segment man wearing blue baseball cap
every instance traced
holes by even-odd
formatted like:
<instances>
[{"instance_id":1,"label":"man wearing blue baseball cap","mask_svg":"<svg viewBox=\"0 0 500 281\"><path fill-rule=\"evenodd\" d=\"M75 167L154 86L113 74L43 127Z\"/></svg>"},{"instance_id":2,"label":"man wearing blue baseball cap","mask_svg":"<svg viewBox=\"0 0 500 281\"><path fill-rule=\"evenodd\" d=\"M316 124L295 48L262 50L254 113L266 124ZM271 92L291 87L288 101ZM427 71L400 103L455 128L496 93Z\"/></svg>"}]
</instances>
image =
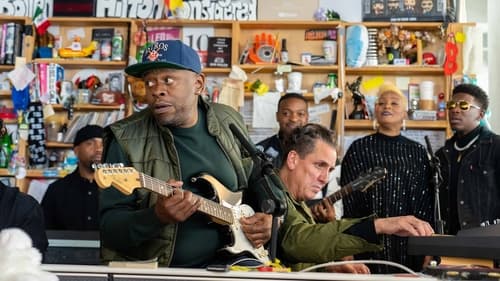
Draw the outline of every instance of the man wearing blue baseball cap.
<instances>
[{"instance_id":1,"label":"man wearing blue baseball cap","mask_svg":"<svg viewBox=\"0 0 500 281\"><path fill-rule=\"evenodd\" d=\"M257 194L264 193L259 187L260 173L256 172L251 158L232 133L230 126L238 128L248 139L248 134L240 113L225 105L205 102L201 97L205 87L205 79L198 54L191 48L180 41L167 40L156 42L145 50L141 62L126 68L125 72L129 75L144 79L148 104L148 108L127 118L113 124L106 129L104 141L104 155L106 162L120 162L156 179L158 183L168 182L166 189L160 189L157 185L151 184L157 192L136 189L129 197L112 187L101 191L100 203L102 252L104 260L156 260L162 265L174 267L203 267L215 260L225 263L220 250L241 240L249 245L231 253L259 259L262 247L271 237L271 216L259 212L260 203ZM211 223L210 217L216 222L222 222L217 212L219 205L205 199L211 196L214 186L221 202L227 200L222 193L243 190L244 200L248 199L256 213L247 217L242 217L234 211L225 224L232 226L233 233L225 233L218 223ZM200 177L201 173L216 181L203 181ZM215 208L213 213L206 209Z\"/></svg>"}]
</instances>

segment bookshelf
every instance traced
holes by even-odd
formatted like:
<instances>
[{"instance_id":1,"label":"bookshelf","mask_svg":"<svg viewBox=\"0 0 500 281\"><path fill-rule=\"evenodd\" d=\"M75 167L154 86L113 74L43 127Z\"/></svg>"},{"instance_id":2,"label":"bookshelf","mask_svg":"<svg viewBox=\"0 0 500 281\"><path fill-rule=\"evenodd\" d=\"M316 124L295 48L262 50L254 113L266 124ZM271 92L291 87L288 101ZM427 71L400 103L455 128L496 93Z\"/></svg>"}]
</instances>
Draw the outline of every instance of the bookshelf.
<instances>
[{"instance_id":1,"label":"bookshelf","mask_svg":"<svg viewBox=\"0 0 500 281\"><path fill-rule=\"evenodd\" d=\"M321 104L328 105L329 113L321 117L322 124L335 129L340 158L345 148L344 143L345 136L373 132L373 120L351 120L346 117L352 102L349 91L346 87L346 82L350 82L358 76L368 79L379 76L388 81L395 81L399 77L408 76L414 82L430 79L448 96L450 92L452 78L445 75L441 66L423 65L416 64L403 66L387 65L355 67L347 67L346 62L345 29L354 23L335 21L324 22L306 21L220 21L198 20L141 20L117 18L72 18L60 17L49 19L53 26L57 26L61 34L74 34L75 28L82 32L82 46L90 43L92 30L96 28L111 28L123 34L124 52L123 61L102 61L83 58L66 59L62 58L32 58L35 63L55 63L63 66L68 77L72 77L84 68L93 69L103 72L114 71L122 71L129 63L135 59L141 48L134 40L134 36L145 27L152 29L170 29L177 33L178 38L192 43L196 50L198 40L203 40L204 36L231 37L231 64L236 65L245 71L251 81L259 79L273 88L276 71L279 65L275 63L240 63L240 57L244 50L254 39L256 34L267 33L275 36L279 39L286 38L290 62L294 63L291 67L292 71L301 72L303 77L302 86L305 90L304 95L312 106L314 99L311 87L317 82L326 82L329 73L336 73L338 81L337 85L343 95L335 102L330 98L322 99ZM337 60L335 64L319 65L305 65L300 63L302 53L322 54L322 40L306 40L304 33L309 30L336 30ZM125 107L118 105L97 105L76 103L73 107L76 116L85 116L92 113L117 112L126 116L132 113L132 100L127 97ZM447 120L425 121L408 120L406 127L411 130L434 130L451 134ZM399 26L413 30L436 30L441 28L441 23L416 22L418 23L396 23ZM66 108L60 104L53 104L54 117L46 122L55 121L68 124ZM231 71L231 67L204 67L203 71L207 76L226 77ZM71 143L49 141L46 145L48 149L72 149ZM383 22L366 22L360 23L372 28L386 28L395 23ZM24 190L31 178L44 177L42 172L30 169L24 183ZM445 33L451 33L461 30L461 24L451 23ZM0 23L11 20L30 24L30 20L23 18L1 18ZM4 91L0 91L0 99L10 100L10 95ZM254 93L245 92L244 99L251 102ZM13 66L0 65L0 71L12 70ZM62 47L70 44L70 37L62 39ZM5 175L9 172L0 170L0 175ZM462 64L459 58L459 70Z\"/></svg>"}]
</instances>

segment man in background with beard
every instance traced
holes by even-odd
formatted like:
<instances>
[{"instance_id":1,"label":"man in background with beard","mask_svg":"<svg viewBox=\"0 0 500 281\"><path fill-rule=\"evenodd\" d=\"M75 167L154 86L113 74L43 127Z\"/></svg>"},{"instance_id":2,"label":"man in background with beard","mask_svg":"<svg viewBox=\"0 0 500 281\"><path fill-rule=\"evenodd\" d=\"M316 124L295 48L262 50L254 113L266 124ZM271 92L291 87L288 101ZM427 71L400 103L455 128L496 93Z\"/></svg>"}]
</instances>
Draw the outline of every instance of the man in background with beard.
<instances>
[{"instance_id":1,"label":"man in background with beard","mask_svg":"<svg viewBox=\"0 0 500 281\"><path fill-rule=\"evenodd\" d=\"M73 150L78 158L78 166L75 171L65 177L50 184L45 194L41 203L44 213L46 230L99 230L98 203L98 187L94 180L94 171L91 165L101 163L103 147L102 134L103 136L103 128L96 125L87 125L78 131L74 140L73 146Z\"/></svg>"}]
</instances>

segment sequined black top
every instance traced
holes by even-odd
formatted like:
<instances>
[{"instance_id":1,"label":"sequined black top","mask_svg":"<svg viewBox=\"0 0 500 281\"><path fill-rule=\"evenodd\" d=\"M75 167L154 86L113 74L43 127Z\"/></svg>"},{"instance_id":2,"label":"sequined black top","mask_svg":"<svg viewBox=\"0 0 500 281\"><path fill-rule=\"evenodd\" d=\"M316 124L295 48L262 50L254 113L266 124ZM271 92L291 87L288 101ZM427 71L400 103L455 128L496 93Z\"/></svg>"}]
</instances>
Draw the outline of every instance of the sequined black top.
<instances>
[{"instance_id":1,"label":"sequined black top","mask_svg":"<svg viewBox=\"0 0 500 281\"><path fill-rule=\"evenodd\" d=\"M365 193L355 192L344 198L344 217L363 217L375 213L379 217L388 217L406 215L413 215L432 223L433 219L433 191L429 181L430 177L429 161L426 150L422 145L403 136L390 137L382 134L376 133L357 140L350 146L342 162L341 179L341 185L344 185L355 179L361 174L376 166L387 168L387 174L385 178L377 183ZM384 235L383 240L384 248L383 252L361 254L357 259L365 259L369 258L393 261L407 266L418 271L422 269L423 257L407 256L407 239L395 236ZM398 272L398 268L385 266L370 266L372 273L385 273Z\"/></svg>"}]
</instances>

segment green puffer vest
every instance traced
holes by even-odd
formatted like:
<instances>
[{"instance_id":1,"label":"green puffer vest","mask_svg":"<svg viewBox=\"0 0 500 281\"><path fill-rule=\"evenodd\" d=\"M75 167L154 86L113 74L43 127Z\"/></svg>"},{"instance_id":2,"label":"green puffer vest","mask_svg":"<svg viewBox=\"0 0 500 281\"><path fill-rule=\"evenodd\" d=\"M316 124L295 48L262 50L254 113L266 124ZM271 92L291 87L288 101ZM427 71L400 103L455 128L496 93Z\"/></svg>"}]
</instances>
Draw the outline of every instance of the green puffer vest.
<instances>
[{"instance_id":1,"label":"green puffer vest","mask_svg":"<svg viewBox=\"0 0 500 281\"><path fill-rule=\"evenodd\" d=\"M169 129L157 123L151 111L147 109L110 125L104 136L104 151L114 137L128 157L131 164L136 170L164 181L173 178L181 178L178 155L174 145L173 137ZM228 106L221 104L209 104L200 99L200 103L207 115L208 132L216 138L221 148L229 157L237 175L239 191L248 187L248 181L253 167L253 163L247 152L239 147L239 143L235 138L229 128L229 124L234 124L248 137L246 128L240 114ZM172 257L177 226L172 224L165 226L159 237L148 248L135 249L136 253L127 253L127 256L144 257L157 257L160 264L169 265ZM103 248L102 255L104 260L128 260L124 256L109 248ZM140 189L139 200L148 200L150 206L154 204L157 198L156 194Z\"/></svg>"}]
</instances>

